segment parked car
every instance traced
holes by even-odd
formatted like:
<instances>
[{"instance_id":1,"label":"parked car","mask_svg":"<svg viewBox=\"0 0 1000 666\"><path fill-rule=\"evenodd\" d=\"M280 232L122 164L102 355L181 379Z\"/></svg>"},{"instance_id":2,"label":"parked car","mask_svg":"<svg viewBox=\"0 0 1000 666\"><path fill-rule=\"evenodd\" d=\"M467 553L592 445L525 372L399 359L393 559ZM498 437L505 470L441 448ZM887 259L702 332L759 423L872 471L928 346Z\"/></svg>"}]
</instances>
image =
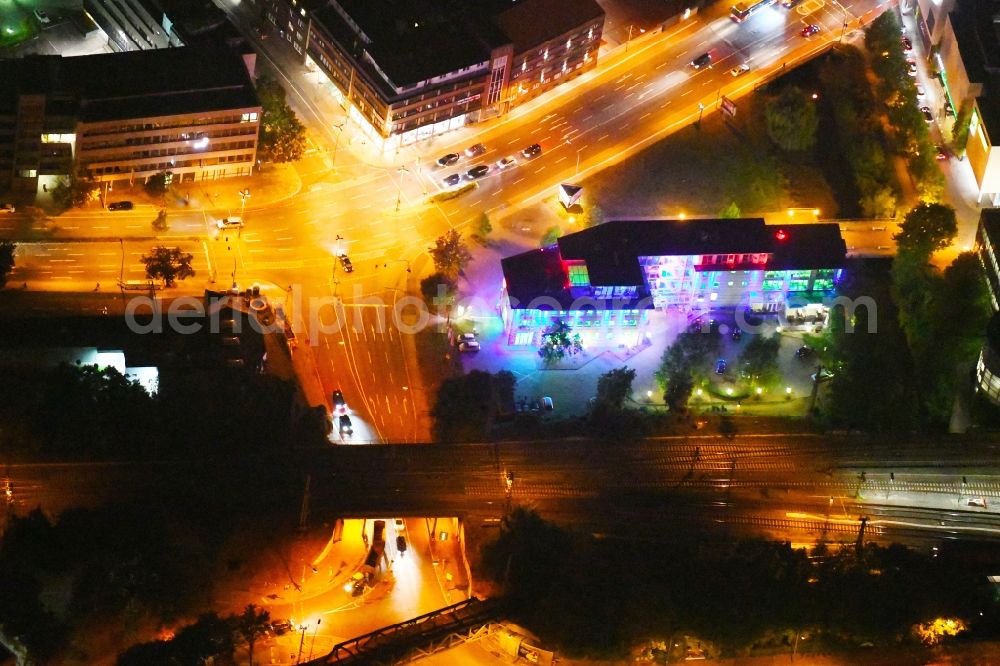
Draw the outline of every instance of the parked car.
<instances>
[{"instance_id":1,"label":"parked car","mask_svg":"<svg viewBox=\"0 0 1000 666\"><path fill-rule=\"evenodd\" d=\"M401 518L395 518L394 521L395 529L397 533L401 533L405 532L405 521Z\"/></svg>"},{"instance_id":2,"label":"parked car","mask_svg":"<svg viewBox=\"0 0 1000 666\"><path fill-rule=\"evenodd\" d=\"M694 70L699 70L710 66L712 62L712 53L706 52L691 61L690 65Z\"/></svg>"},{"instance_id":3,"label":"parked car","mask_svg":"<svg viewBox=\"0 0 1000 666\"><path fill-rule=\"evenodd\" d=\"M270 629L277 635L282 635L289 632L293 629L291 622L287 620L280 620L273 620L270 624Z\"/></svg>"},{"instance_id":4,"label":"parked car","mask_svg":"<svg viewBox=\"0 0 1000 666\"><path fill-rule=\"evenodd\" d=\"M918 97L922 97L925 95L925 91L921 83L916 83L915 86Z\"/></svg>"},{"instance_id":5,"label":"parked car","mask_svg":"<svg viewBox=\"0 0 1000 666\"><path fill-rule=\"evenodd\" d=\"M346 414L347 410L347 406L346 401L341 390L337 389L332 392L331 403L332 401L334 412L337 414Z\"/></svg>"},{"instance_id":6,"label":"parked car","mask_svg":"<svg viewBox=\"0 0 1000 666\"><path fill-rule=\"evenodd\" d=\"M985 498L970 498L968 501L968 506L972 506L987 509L987 502Z\"/></svg>"},{"instance_id":7,"label":"parked car","mask_svg":"<svg viewBox=\"0 0 1000 666\"><path fill-rule=\"evenodd\" d=\"M447 187L452 187L458 184L461 180L461 175L456 173L457 174L452 174L444 178L442 181Z\"/></svg>"},{"instance_id":8,"label":"parked car","mask_svg":"<svg viewBox=\"0 0 1000 666\"><path fill-rule=\"evenodd\" d=\"M721 375L725 373L728 366L726 359L718 359L715 369L716 374Z\"/></svg>"},{"instance_id":9,"label":"parked car","mask_svg":"<svg viewBox=\"0 0 1000 666\"><path fill-rule=\"evenodd\" d=\"M732 68L730 71L731 76L738 77L750 70L750 66L746 63L742 63Z\"/></svg>"},{"instance_id":10,"label":"parked car","mask_svg":"<svg viewBox=\"0 0 1000 666\"><path fill-rule=\"evenodd\" d=\"M906 62L908 75L916 77L917 73L917 64L913 59L908 59Z\"/></svg>"},{"instance_id":11,"label":"parked car","mask_svg":"<svg viewBox=\"0 0 1000 666\"><path fill-rule=\"evenodd\" d=\"M929 123L933 121L933 114L928 106L920 106L920 110L925 120L925 121Z\"/></svg>"},{"instance_id":12,"label":"parked car","mask_svg":"<svg viewBox=\"0 0 1000 666\"><path fill-rule=\"evenodd\" d=\"M936 159L940 161L947 160L949 156L947 149L942 146L937 146Z\"/></svg>"},{"instance_id":13,"label":"parked car","mask_svg":"<svg viewBox=\"0 0 1000 666\"><path fill-rule=\"evenodd\" d=\"M466 172L466 178L470 180L474 180L482 177L489 173L490 169L488 165L481 164L473 167Z\"/></svg>"},{"instance_id":14,"label":"parked car","mask_svg":"<svg viewBox=\"0 0 1000 666\"><path fill-rule=\"evenodd\" d=\"M396 549L401 555L405 553L407 549L407 545L405 537L402 535L397 535L396 540Z\"/></svg>"},{"instance_id":15,"label":"parked car","mask_svg":"<svg viewBox=\"0 0 1000 666\"><path fill-rule=\"evenodd\" d=\"M457 162L460 158L459 154L454 153L450 153L443 156L437 160L437 164L441 166L448 166L453 164Z\"/></svg>"},{"instance_id":16,"label":"parked car","mask_svg":"<svg viewBox=\"0 0 1000 666\"><path fill-rule=\"evenodd\" d=\"M818 24L808 24L801 30L800 35L805 38L810 37L819 33L821 28Z\"/></svg>"},{"instance_id":17,"label":"parked car","mask_svg":"<svg viewBox=\"0 0 1000 666\"><path fill-rule=\"evenodd\" d=\"M486 146L481 143L477 143L465 149L465 154L470 157L475 157L484 154L487 150Z\"/></svg>"},{"instance_id":18,"label":"parked car","mask_svg":"<svg viewBox=\"0 0 1000 666\"><path fill-rule=\"evenodd\" d=\"M227 218L223 218L216 221L216 226L221 230L227 229L240 228L245 225L240 217L229 217Z\"/></svg>"},{"instance_id":19,"label":"parked car","mask_svg":"<svg viewBox=\"0 0 1000 666\"><path fill-rule=\"evenodd\" d=\"M501 170L505 170L516 165L516 159L512 156L508 156L503 158L496 162L496 166Z\"/></svg>"},{"instance_id":20,"label":"parked car","mask_svg":"<svg viewBox=\"0 0 1000 666\"><path fill-rule=\"evenodd\" d=\"M339 256L340 263L345 273L353 273L353 265L351 261L348 256L345 254Z\"/></svg>"},{"instance_id":21,"label":"parked car","mask_svg":"<svg viewBox=\"0 0 1000 666\"><path fill-rule=\"evenodd\" d=\"M477 336L475 332L466 332L461 334L458 338L460 342L463 341L477 341Z\"/></svg>"},{"instance_id":22,"label":"parked car","mask_svg":"<svg viewBox=\"0 0 1000 666\"><path fill-rule=\"evenodd\" d=\"M554 411L554 405L553 401L551 397L546 396L541 398L542 409L546 411Z\"/></svg>"},{"instance_id":23,"label":"parked car","mask_svg":"<svg viewBox=\"0 0 1000 666\"><path fill-rule=\"evenodd\" d=\"M540 144L535 143L526 147L521 151L522 155L525 159L531 159L541 154L542 150Z\"/></svg>"},{"instance_id":24,"label":"parked car","mask_svg":"<svg viewBox=\"0 0 1000 666\"><path fill-rule=\"evenodd\" d=\"M782 0L782 6L787 9L791 9L798 5L801 0Z\"/></svg>"},{"instance_id":25,"label":"parked car","mask_svg":"<svg viewBox=\"0 0 1000 666\"><path fill-rule=\"evenodd\" d=\"M813 356L815 352L811 347L803 345L796 350L796 357L802 359L808 358Z\"/></svg>"},{"instance_id":26,"label":"parked car","mask_svg":"<svg viewBox=\"0 0 1000 666\"><path fill-rule=\"evenodd\" d=\"M351 435L353 432L353 425L351 420L349 416L345 414L341 414L338 419L339 430L340 434L345 435Z\"/></svg>"},{"instance_id":27,"label":"parked car","mask_svg":"<svg viewBox=\"0 0 1000 666\"><path fill-rule=\"evenodd\" d=\"M126 211L134 209L134 204L130 201L119 201L110 203L107 207L109 211Z\"/></svg>"},{"instance_id":28,"label":"parked car","mask_svg":"<svg viewBox=\"0 0 1000 666\"><path fill-rule=\"evenodd\" d=\"M901 38L904 51L908 52L912 51L913 47L912 40L908 36L904 35Z\"/></svg>"},{"instance_id":29,"label":"parked car","mask_svg":"<svg viewBox=\"0 0 1000 666\"><path fill-rule=\"evenodd\" d=\"M480 349L480 343L475 340L467 341L460 342L459 347L460 352L478 352Z\"/></svg>"}]
</instances>

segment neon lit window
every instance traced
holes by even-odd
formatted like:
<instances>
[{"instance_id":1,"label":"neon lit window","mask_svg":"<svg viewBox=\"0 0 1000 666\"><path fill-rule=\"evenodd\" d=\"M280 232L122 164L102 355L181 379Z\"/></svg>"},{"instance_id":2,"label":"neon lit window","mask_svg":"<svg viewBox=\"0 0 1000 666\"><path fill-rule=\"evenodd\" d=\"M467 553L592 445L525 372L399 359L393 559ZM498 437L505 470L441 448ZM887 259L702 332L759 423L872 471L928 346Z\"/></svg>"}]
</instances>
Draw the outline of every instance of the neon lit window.
<instances>
[{"instance_id":1,"label":"neon lit window","mask_svg":"<svg viewBox=\"0 0 1000 666\"><path fill-rule=\"evenodd\" d=\"M765 278L778 279L782 279L786 276L784 271L767 271L763 274Z\"/></svg>"},{"instance_id":2,"label":"neon lit window","mask_svg":"<svg viewBox=\"0 0 1000 666\"><path fill-rule=\"evenodd\" d=\"M763 285L763 291L779 291L783 289L784 281L783 279L765 279Z\"/></svg>"},{"instance_id":3,"label":"neon lit window","mask_svg":"<svg viewBox=\"0 0 1000 666\"><path fill-rule=\"evenodd\" d=\"M568 268L568 273L569 281L571 286L589 286L589 274L586 265L570 265Z\"/></svg>"},{"instance_id":4,"label":"neon lit window","mask_svg":"<svg viewBox=\"0 0 1000 666\"><path fill-rule=\"evenodd\" d=\"M813 289L820 291L828 291L833 290L834 286L833 280L828 278L817 278L813 283Z\"/></svg>"},{"instance_id":5,"label":"neon lit window","mask_svg":"<svg viewBox=\"0 0 1000 666\"><path fill-rule=\"evenodd\" d=\"M809 284L809 280L797 279L793 279L789 281L788 291L807 291Z\"/></svg>"},{"instance_id":6,"label":"neon lit window","mask_svg":"<svg viewBox=\"0 0 1000 666\"><path fill-rule=\"evenodd\" d=\"M807 270L799 270L795 271L791 271L790 276L793 279L809 279L811 276L811 271Z\"/></svg>"}]
</instances>

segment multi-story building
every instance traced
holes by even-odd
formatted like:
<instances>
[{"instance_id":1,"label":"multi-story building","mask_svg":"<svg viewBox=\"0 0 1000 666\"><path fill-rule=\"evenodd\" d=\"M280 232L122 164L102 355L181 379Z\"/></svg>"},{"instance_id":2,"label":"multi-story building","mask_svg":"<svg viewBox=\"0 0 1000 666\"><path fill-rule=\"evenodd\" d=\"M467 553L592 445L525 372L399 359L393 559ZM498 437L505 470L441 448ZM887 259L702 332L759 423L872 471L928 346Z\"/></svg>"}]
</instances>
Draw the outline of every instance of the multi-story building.
<instances>
[{"instance_id":1,"label":"multi-story building","mask_svg":"<svg viewBox=\"0 0 1000 666\"><path fill-rule=\"evenodd\" d=\"M833 291L847 254L838 224L806 224L783 227L766 226L761 218L746 219L648 220L611 222L559 238L556 244L503 259L504 289L500 305L510 345L536 345L542 331L556 319L566 321L584 337L635 345L649 310L669 308L695 312L740 307L756 312L783 312L786 307L816 302Z\"/></svg>"},{"instance_id":2,"label":"multi-story building","mask_svg":"<svg viewBox=\"0 0 1000 666\"><path fill-rule=\"evenodd\" d=\"M78 57L35 56L14 60L0 60L0 189L32 194L52 186L74 170L97 181L140 180L165 171L182 180L207 179L251 174L255 164L261 108L243 58L229 49L186 47Z\"/></svg>"},{"instance_id":3,"label":"multi-story building","mask_svg":"<svg viewBox=\"0 0 1000 666\"><path fill-rule=\"evenodd\" d=\"M1000 310L1000 265L997 254L1000 249L1000 209L994 208L981 210L974 248L982 266L994 311Z\"/></svg>"},{"instance_id":4,"label":"multi-story building","mask_svg":"<svg viewBox=\"0 0 1000 666\"><path fill-rule=\"evenodd\" d=\"M947 106L952 113L964 109L969 115L969 135L966 152L979 189L979 200L1000 204L1000 153L993 150L993 140L1000 142L1000 35L996 29L1000 19L1000 3L975 0L919 0L913 4L904 5L904 12L912 8L919 28L919 36L927 53L931 54L932 66L937 72L944 94L937 110L939 117L944 118Z\"/></svg>"},{"instance_id":5,"label":"multi-story building","mask_svg":"<svg viewBox=\"0 0 1000 666\"><path fill-rule=\"evenodd\" d=\"M421 3L386 0L258 0L263 16L277 27L279 37L287 40L309 65L324 73L333 86L334 93L371 140L384 149L397 147L495 115L504 114L512 105L532 97L596 65L605 14L594 0L435 0Z\"/></svg>"}]
</instances>

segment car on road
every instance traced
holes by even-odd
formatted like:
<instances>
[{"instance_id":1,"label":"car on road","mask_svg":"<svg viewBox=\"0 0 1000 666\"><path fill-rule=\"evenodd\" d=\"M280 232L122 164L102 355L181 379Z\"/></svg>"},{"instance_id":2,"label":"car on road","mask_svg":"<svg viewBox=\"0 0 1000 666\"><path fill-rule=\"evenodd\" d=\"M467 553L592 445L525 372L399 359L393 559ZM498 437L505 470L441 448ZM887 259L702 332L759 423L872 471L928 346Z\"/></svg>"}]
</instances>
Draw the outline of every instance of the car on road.
<instances>
[{"instance_id":1,"label":"car on road","mask_svg":"<svg viewBox=\"0 0 1000 666\"><path fill-rule=\"evenodd\" d=\"M119 201L110 203L107 207L109 211L126 211L134 209L134 204L130 201Z\"/></svg>"},{"instance_id":2,"label":"car on road","mask_svg":"<svg viewBox=\"0 0 1000 666\"><path fill-rule=\"evenodd\" d=\"M51 23L51 19L48 14L44 11L40 9L34 9L33 12L34 17L43 25L47 25Z\"/></svg>"},{"instance_id":3,"label":"car on road","mask_svg":"<svg viewBox=\"0 0 1000 666\"><path fill-rule=\"evenodd\" d=\"M338 421L339 431L341 435L345 435L350 436L353 432L353 425L351 420L349 416L345 414L339 415Z\"/></svg>"},{"instance_id":4,"label":"car on road","mask_svg":"<svg viewBox=\"0 0 1000 666\"><path fill-rule=\"evenodd\" d=\"M0 214L13 214L16 210L12 204L6 203L0 205Z\"/></svg>"},{"instance_id":5,"label":"car on road","mask_svg":"<svg viewBox=\"0 0 1000 666\"><path fill-rule=\"evenodd\" d=\"M800 359L804 359L812 357L815 353L813 349L809 346L803 345L796 350L796 357Z\"/></svg>"},{"instance_id":6,"label":"car on road","mask_svg":"<svg viewBox=\"0 0 1000 666\"><path fill-rule=\"evenodd\" d=\"M291 622L288 620L282 620L273 620L268 627L277 635L282 635L289 632L293 629Z\"/></svg>"},{"instance_id":7,"label":"car on road","mask_svg":"<svg viewBox=\"0 0 1000 666\"><path fill-rule=\"evenodd\" d=\"M346 414L347 410L347 406L346 401L341 390L337 389L332 392L331 400L335 414Z\"/></svg>"},{"instance_id":8,"label":"car on road","mask_svg":"<svg viewBox=\"0 0 1000 666\"><path fill-rule=\"evenodd\" d=\"M552 398L547 396L541 397L541 405L543 410L548 411L554 411L554 403Z\"/></svg>"},{"instance_id":9,"label":"car on road","mask_svg":"<svg viewBox=\"0 0 1000 666\"><path fill-rule=\"evenodd\" d=\"M691 61L690 65L694 70L699 70L710 66L712 62L712 53L706 52L697 57Z\"/></svg>"},{"instance_id":10,"label":"car on road","mask_svg":"<svg viewBox=\"0 0 1000 666\"><path fill-rule=\"evenodd\" d=\"M405 532L405 521L401 518L394 518L394 524L396 532L399 533Z\"/></svg>"},{"instance_id":11,"label":"car on road","mask_svg":"<svg viewBox=\"0 0 1000 666\"><path fill-rule=\"evenodd\" d=\"M456 173L457 174L452 174L444 178L442 181L447 187L452 187L458 184L461 180L461 175Z\"/></svg>"},{"instance_id":12,"label":"car on road","mask_svg":"<svg viewBox=\"0 0 1000 666\"><path fill-rule=\"evenodd\" d=\"M936 159L940 161L946 160L950 157L946 148L942 146L937 146Z\"/></svg>"},{"instance_id":13,"label":"car on road","mask_svg":"<svg viewBox=\"0 0 1000 666\"><path fill-rule=\"evenodd\" d=\"M459 350L462 352L478 352L480 349L480 343L475 340L466 340L459 343Z\"/></svg>"},{"instance_id":14,"label":"car on road","mask_svg":"<svg viewBox=\"0 0 1000 666\"><path fill-rule=\"evenodd\" d=\"M944 106L944 111L946 116L951 117L955 117L954 109L950 101L946 100Z\"/></svg>"},{"instance_id":15,"label":"car on road","mask_svg":"<svg viewBox=\"0 0 1000 666\"><path fill-rule=\"evenodd\" d=\"M455 153L450 153L441 157L437 160L437 164L441 166L448 166L453 164L460 160L460 156Z\"/></svg>"},{"instance_id":16,"label":"car on road","mask_svg":"<svg viewBox=\"0 0 1000 666\"><path fill-rule=\"evenodd\" d=\"M922 97L925 95L925 91L921 83L916 83L915 86L918 97Z\"/></svg>"},{"instance_id":17,"label":"car on road","mask_svg":"<svg viewBox=\"0 0 1000 666\"><path fill-rule=\"evenodd\" d=\"M351 261L348 256L345 254L339 256L340 263L345 273L353 273L353 265Z\"/></svg>"},{"instance_id":18,"label":"car on road","mask_svg":"<svg viewBox=\"0 0 1000 666\"><path fill-rule=\"evenodd\" d=\"M905 52L909 52L913 50L913 45L912 41L909 37L904 35L900 38Z\"/></svg>"},{"instance_id":19,"label":"car on road","mask_svg":"<svg viewBox=\"0 0 1000 666\"><path fill-rule=\"evenodd\" d=\"M516 159L512 156L508 156L503 158L496 162L496 166L501 170L505 170L512 167L516 165Z\"/></svg>"},{"instance_id":20,"label":"car on road","mask_svg":"<svg viewBox=\"0 0 1000 666\"><path fill-rule=\"evenodd\" d=\"M473 167L466 172L466 178L470 180L474 180L482 177L489 173L490 169L488 165L481 164Z\"/></svg>"},{"instance_id":21,"label":"car on road","mask_svg":"<svg viewBox=\"0 0 1000 666\"><path fill-rule=\"evenodd\" d=\"M401 535L397 535L396 540L396 549L401 555L405 553L407 549L407 545L406 541L405 536Z\"/></svg>"},{"instance_id":22,"label":"car on road","mask_svg":"<svg viewBox=\"0 0 1000 666\"><path fill-rule=\"evenodd\" d=\"M732 68L730 71L731 76L738 77L750 70L750 65L746 63L742 63Z\"/></svg>"},{"instance_id":23,"label":"car on road","mask_svg":"<svg viewBox=\"0 0 1000 666\"><path fill-rule=\"evenodd\" d=\"M459 337L459 341L476 341L477 337L475 332L464 332Z\"/></svg>"},{"instance_id":24,"label":"car on road","mask_svg":"<svg viewBox=\"0 0 1000 666\"><path fill-rule=\"evenodd\" d=\"M970 498L968 501L968 506L972 506L987 509L987 502L985 498Z\"/></svg>"},{"instance_id":25,"label":"car on road","mask_svg":"<svg viewBox=\"0 0 1000 666\"><path fill-rule=\"evenodd\" d=\"M800 31L800 35L805 38L810 37L819 33L821 28L818 24L808 24Z\"/></svg>"},{"instance_id":26,"label":"car on road","mask_svg":"<svg viewBox=\"0 0 1000 666\"><path fill-rule=\"evenodd\" d=\"M933 115L930 108L927 106L921 106L920 111L924 117L925 121L929 123L933 121Z\"/></svg>"},{"instance_id":27,"label":"car on road","mask_svg":"<svg viewBox=\"0 0 1000 666\"><path fill-rule=\"evenodd\" d=\"M524 148L521 152L525 159L531 159L541 154L542 150L540 144L534 143Z\"/></svg>"},{"instance_id":28,"label":"car on road","mask_svg":"<svg viewBox=\"0 0 1000 666\"><path fill-rule=\"evenodd\" d=\"M715 369L716 374L721 375L725 373L728 366L726 359L719 359L716 364Z\"/></svg>"},{"instance_id":29,"label":"car on road","mask_svg":"<svg viewBox=\"0 0 1000 666\"><path fill-rule=\"evenodd\" d=\"M240 217L229 217L217 220L216 225L220 230L227 229L241 228L245 225Z\"/></svg>"},{"instance_id":30,"label":"car on road","mask_svg":"<svg viewBox=\"0 0 1000 666\"><path fill-rule=\"evenodd\" d=\"M481 143L477 143L465 149L465 154L470 157L475 157L484 154L487 150L486 146Z\"/></svg>"},{"instance_id":31,"label":"car on road","mask_svg":"<svg viewBox=\"0 0 1000 666\"><path fill-rule=\"evenodd\" d=\"M908 74L915 77L917 74L917 63L911 59L906 60L907 70Z\"/></svg>"}]
</instances>

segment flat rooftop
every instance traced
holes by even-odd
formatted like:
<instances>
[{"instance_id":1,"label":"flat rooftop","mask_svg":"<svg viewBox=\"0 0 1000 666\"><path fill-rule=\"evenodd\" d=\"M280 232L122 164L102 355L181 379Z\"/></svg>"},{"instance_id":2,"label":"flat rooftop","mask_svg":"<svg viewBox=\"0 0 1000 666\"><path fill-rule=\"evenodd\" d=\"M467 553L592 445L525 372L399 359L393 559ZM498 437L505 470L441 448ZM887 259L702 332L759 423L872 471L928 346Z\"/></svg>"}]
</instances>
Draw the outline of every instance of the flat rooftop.
<instances>
[{"instance_id":1,"label":"flat rooftop","mask_svg":"<svg viewBox=\"0 0 1000 666\"><path fill-rule=\"evenodd\" d=\"M59 56L32 56L15 59L0 59L0 110L13 110L19 95L40 94L74 100L77 105L76 115L83 121L98 121L125 118L141 118L260 106L254 88L242 59L238 53L223 47L184 47L177 48L82 56L66 58Z\"/></svg>"}]
</instances>

